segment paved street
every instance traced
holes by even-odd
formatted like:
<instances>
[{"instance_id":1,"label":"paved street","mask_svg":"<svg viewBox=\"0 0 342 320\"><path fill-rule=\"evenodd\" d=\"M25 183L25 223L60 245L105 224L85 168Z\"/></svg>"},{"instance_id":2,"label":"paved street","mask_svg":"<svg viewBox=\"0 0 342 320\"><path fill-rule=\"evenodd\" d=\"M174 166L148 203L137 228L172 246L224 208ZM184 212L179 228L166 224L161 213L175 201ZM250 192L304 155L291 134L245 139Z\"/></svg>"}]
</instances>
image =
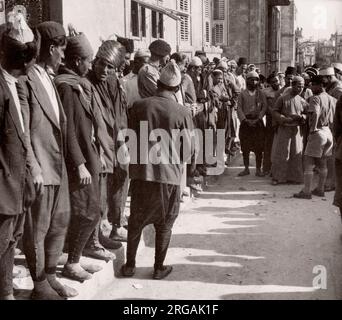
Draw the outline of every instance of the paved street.
<instances>
[{"instance_id":1,"label":"paved street","mask_svg":"<svg viewBox=\"0 0 342 320\"><path fill-rule=\"evenodd\" d=\"M139 253L136 277L131 279L117 279L97 296L97 299L211 299L215 300L248 299L342 299L342 223L336 209L331 205L333 194L329 194L326 199L315 198L311 201L291 199L292 194L299 190L299 186L271 186L268 180L254 177L254 170L249 178L237 178L242 160L237 158L233 167L228 169L225 175L211 182L206 191L191 202L181 214L174 229L174 234L167 261L174 266L174 271L166 280L158 282L151 280L154 252L154 248L142 248ZM315 275L313 271L316 266L323 266L327 272L327 290L316 290L313 286Z\"/></svg>"}]
</instances>

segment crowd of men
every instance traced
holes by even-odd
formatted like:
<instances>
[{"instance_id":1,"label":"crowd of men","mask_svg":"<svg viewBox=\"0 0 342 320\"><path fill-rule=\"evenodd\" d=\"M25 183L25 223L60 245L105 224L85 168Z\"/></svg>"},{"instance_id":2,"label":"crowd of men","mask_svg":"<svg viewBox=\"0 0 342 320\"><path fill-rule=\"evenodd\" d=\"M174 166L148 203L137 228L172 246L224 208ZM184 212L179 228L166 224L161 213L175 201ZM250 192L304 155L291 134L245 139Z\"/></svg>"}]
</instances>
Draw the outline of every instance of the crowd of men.
<instances>
[{"instance_id":1,"label":"crowd of men","mask_svg":"<svg viewBox=\"0 0 342 320\"><path fill-rule=\"evenodd\" d=\"M228 161L241 148L245 168L238 176L250 176L250 152L256 153L256 177L271 177L273 186L288 183L305 185L304 189L294 196L301 199L311 199L313 195L323 197L325 192L336 190L335 205L342 207L341 179L342 175L342 103L341 64L320 69L316 66L308 68L304 74L298 75L295 67L289 67L284 74L275 72L266 79L256 67L242 57L237 61L224 58L210 62L204 52L197 52L193 59L182 53L172 53L170 45L162 40L155 41L146 49L134 50L133 41L118 37L103 42L95 54L85 34L79 33L70 25L68 36L61 24L51 21L42 23L32 30L27 25L24 18L20 14L1 28L0 107L0 299L14 300L12 280L15 250L20 239L34 285L31 298L38 300L57 300L78 296L76 289L61 284L56 274L57 266L63 262L62 276L80 282L90 280L93 274L102 270L98 265L87 265L81 261L82 255L108 261L116 258L110 250L118 250L127 240L127 261L121 270L123 277L133 277L136 270L136 254L144 226L153 224L156 231L156 249L153 280L165 279L172 271L172 267L164 264L171 237L173 225L178 216L182 197L187 196L186 185L195 191L201 191L202 178L208 175L209 164L198 160L198 149L206 149L205 143L199 146L191 136L181 139L184 148L192 151L187 157L180 154L180 163L155 164L150 161L129 164L118 159L118 152L126 143L118 136L127 129L135 131L140 142L140 122L148 122L148 133L162 128L171 136L172 130L197 129L203 132L225 130L224 151ZM131 194L130 217L126 217L124 212L129 189ZM319 175L318 187L313 190L314 172ZM112 230L108 238L104 233L105 226ZM61 261L63 251L67 253L67 261ZM155 148L155 142L149 141L148 149ZM134 52L134 61L129 63Z\"/></svg>"}]
</instances>

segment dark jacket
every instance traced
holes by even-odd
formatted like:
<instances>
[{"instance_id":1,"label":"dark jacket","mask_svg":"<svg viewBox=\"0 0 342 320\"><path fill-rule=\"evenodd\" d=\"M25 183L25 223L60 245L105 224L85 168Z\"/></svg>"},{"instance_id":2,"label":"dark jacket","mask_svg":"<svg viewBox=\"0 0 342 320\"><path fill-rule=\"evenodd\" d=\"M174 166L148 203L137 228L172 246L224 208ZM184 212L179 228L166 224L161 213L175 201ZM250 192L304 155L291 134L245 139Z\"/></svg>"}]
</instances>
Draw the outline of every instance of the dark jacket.
<instances>
[{"instance_id":1,"label":"dark jacket","mask_svg":"<svg viewBox=\"0 0 342 320\"><path fill-rule=\"evenodd\" d=\"M0 69L0 215L14 216L24 213L24 196L27 191L26 187L28 179L28 175L26 170L27 164L27 156L28 152L26 136L22 129L16 107L10 91L4 78Z\"/></svg>"},{"instance_id":2,"label":"dark jacket","mask_svg":"<svg viewBox=\"0 0 342 320\"><path fill-rule=\"evenodd\" d=\"M167 91L158 91L156 96L138 101L134 104L130 111L129 126L137 135L137 150L138 160L131 152L130 178L136 180L147 181L173 185L180 185L183 165L183 163L189 161L195 153L195 145L190 133L194 128L191 113L183 106L177 103L175 95ZM156 130L162 130L167 133L167 136L163 136L160 144L161 148L161 152L156 152L165 156L166 163L156 164L149 157L151 150L155 155L156 147L156 141L151 141L151 132ZM181 132L185 129L182 142L174 149L175 153L170 153L170 145L168 142L176 141L171 139L172 131L177 129ZM147 159L140 158L140 153L146 146L147 154ZM144 122L147 126L145 134L141 130L141 126ZM174 163L171 158L172 154L181 161ZM141 156L145 157L143 151ZM186 153L181 152L186 149Z\"/></svg>"},{"instance_id":3,"label":"dark jacket","mask_svg":"<svg viewBox=\"0 0 342 320\"><path fill-rule=\"evenodd\" d=\"M123 144L117 141L118 134L120 130L127 129L128 123L127 105L123 89L119 81L115 75L111 76L105 81L99 82L91 70L88 77L95 89L95 92L94 96L96 104L99 108L102 119L106 130L98 132L101 140L101 145L104 151L103 155L107 165L106 173L113 173L114 169L120 167L127 171L127 166L120 166L116 157L118 149Z\"/></svg>"},{"instance_id":4,"label":"dark jacket","mask_svg":"<svg viewBox=\"0 0 342 320\"><path fill-rule=\"evenodd\" d=\"M73 188L78 188L78 177L77 168L84 163L92 177L97 179L101 171L101 164L99 148L99 141L97 137L97 128L94 111L92 110L92 106L85 96L79 84L71 84L60 79L63 75L55 77L55 82L62 102L68 123L67 126L67 152L66 161L69 175L70 185Z\"/></svg>"},{"instance_id":5,"label":"dark jacket","mask_svg":"<svg viewBox=\"0 0 342 320\"><path fill-rule=\"evenodd\" d=\"M51 101L43 85L34 68L31 68L27 76L21 78L20 82L26 94L20 96L21 101L28 104L28 113L30 132L29 138L28 163L33 178L42 173L45 186L60 186L59 201L64 206L59 209L68 212L70 208L68 182L68 178L65 161L66 147L66 119L64 111L56 89L55 87L56 96L59 107L60 122L58 122L52 106Z\"/></svg>"}]
</instances>

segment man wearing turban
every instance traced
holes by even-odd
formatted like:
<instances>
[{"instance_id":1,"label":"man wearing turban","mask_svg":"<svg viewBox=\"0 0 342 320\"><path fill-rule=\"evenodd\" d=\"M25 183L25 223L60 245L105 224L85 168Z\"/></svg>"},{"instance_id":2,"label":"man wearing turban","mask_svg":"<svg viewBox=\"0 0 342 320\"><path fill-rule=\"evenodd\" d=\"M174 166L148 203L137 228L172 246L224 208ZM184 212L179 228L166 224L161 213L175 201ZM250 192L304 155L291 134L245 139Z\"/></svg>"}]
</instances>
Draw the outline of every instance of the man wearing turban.
<instances>
[{"instance_id":1,"label":"man wearing turban","mask_svg":"<svg viewBox=\"0 0 342 320\"><path fill-rule=\"evenodd\" d=\"M124 214L128 193L128 165L119 161L117 155L123 143L118 137L121 131L127 129L128 123L128 108L124 91L114 71L124 62L126 50L119 42L113 40L109 40L102 43L98 51L91 71L89 72L88 77L95 89L95 95L98 99L102 118L105 124L105 129L101 136L105 143L103 146L106 166L101 173L102 194L103 212L107 212L109 222L112 224L112 230L110 236L110 242L105 238L101 236L100 241L105 247L113 249L117 249L122 246L120 242L127 242L127 231L124 227L128 225Z\"/></svg>"}]
</instances>

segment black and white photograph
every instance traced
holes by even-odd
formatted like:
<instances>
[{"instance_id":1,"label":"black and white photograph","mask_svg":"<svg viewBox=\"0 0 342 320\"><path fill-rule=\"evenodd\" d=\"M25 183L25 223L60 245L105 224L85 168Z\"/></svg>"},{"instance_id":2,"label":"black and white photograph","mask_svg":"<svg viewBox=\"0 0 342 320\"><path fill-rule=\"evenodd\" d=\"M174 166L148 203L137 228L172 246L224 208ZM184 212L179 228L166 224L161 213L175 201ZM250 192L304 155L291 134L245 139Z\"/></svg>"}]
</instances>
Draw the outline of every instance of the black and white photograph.
<instances>
[{"instance_id":1,"label":"black and white photograph","mask_svg":"<svg viewBox=\"0 0 342 320\"><path fill-rule=\"evenodd\" d=\"M225 315L223 303L235 301L311 301L342 300L342 0L0 0L0 310L7 301L120 301L116 319L197 319L215 319L219 314Z\"/></svg>"}]
</instances>

